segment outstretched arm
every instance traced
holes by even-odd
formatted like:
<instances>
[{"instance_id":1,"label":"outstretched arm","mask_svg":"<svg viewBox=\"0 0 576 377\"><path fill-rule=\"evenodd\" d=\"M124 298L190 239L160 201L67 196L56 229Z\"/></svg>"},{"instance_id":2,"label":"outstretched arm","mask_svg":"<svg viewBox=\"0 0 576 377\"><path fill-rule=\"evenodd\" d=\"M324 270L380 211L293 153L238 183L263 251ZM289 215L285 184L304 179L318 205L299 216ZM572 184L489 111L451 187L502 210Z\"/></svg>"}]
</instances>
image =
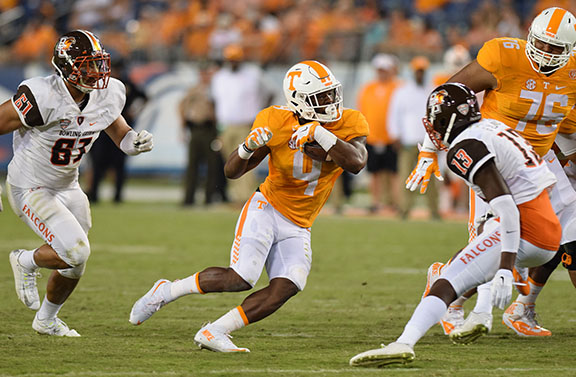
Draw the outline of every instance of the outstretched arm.
<instances>
[{"instance_id":1,"label":"outstretched arm","mask_svg":"<svg viewBox=\"0 0 576 377\"><path fill-rule=\"evenodd\" d=\"M23 126L16 110L12 104L10 99L1 104L0 107L0 135L9 133Z\"/></svg>"},{"instance_id":2,"label":"outstretched arm","mask_svg":"<svg viewBox=\"0 0 576 377\"><path fill-rule=\"evenodd\" d=\"M500 218L501 256L499 268L493 279L491 288L493 305L502 309L506 308L511 299L513 276L512 271L519 246L520 240L520 217L518 209L508 188L503 178L492 160L487 162L484 166L480 167L474 178L475 183L480 187L493 212Z\"/></svg>"},{"instance_id":3,"label":"outstretched arm","mask_svg":"<svg viewBox=\"0 0 576 377\"><path fill-rule=\"evenodd\" d=\"M421 194L425 193L432 174L439 180L443 180L440 173L438 165L436 151L429 139L426 135L418 157L418 161L416 166L406 181L406 188L414 192L419 185ZM498 84L497 79L490 72L484 69L475 59L451 77L447 82L456 82L464 84L477 93L488 90L497 88Z\"/></svg>"},{"instance_id":4,"label":"outstretched arm","mask_svg":"<svg viewBox=\"0 0 576 377\"><path fill-rule=\"evenodd\" d=\"M497 80L492 73L483 68L475 59L450 78L447 82L456 82L461 83L467 86L477 93L481 92L485 90L495 89L498 84Z\"/></svg>"}]
</instances>

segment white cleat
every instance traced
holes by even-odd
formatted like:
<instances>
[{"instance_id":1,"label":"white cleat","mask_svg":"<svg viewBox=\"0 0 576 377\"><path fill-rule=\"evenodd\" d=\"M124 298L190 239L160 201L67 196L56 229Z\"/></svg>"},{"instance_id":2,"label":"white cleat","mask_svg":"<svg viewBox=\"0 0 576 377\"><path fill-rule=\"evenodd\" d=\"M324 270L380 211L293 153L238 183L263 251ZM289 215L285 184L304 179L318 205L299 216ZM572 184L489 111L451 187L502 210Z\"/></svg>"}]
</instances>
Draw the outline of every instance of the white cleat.
<instances>
[{"instance_id":1,"label":"white cleat","mask_svg":"<svg viewBox=\"0 0 576 377\"><path fill-rule=\"evenodd\" d=\"M49 319L43 320L38 319L37 314L34 319L32 324L32 328L37 332L42 335L48 335L66 337L80 337L81 335L75 330L70 328L61 320L57 317Z\"/></svg>"},{"instance_id":2,"label":"white cleat","mask_svg":"<svg viewBox=\"0 0 576 377\"><path fill-rule=\"evenodd\" d=\"M537 321L534 304L525 304L515 300L506 310L503 315L503 324L515 332L517 335L525 337L535 337L552 336L551 331L540 326Z\"/></svg>"},{"instance_id":3,"label":"white cleat","mask_svg":"<svg viewBox=\"0 0 576 377\"><path fill-rule=\"evenodd\" d=\"M10 252L9 257L10 262L13 272L16 292L19 299L29 308L33 310L38 310L40 307L40 300L36 280L39 275L38 269L25 269L19 262L19 256L26 250L18 249Z\"/></svg>"},{"instance_id":4,"label":"white cleat","mask_svg":"<svg viewBox=\"0 0 576 377\"><path fill-rule=\"evenodd\" d=\"M199 330L194 337L194 342L202 349L207 349L216 352L250 352L250 350L246 348L238 347L231 341L231 336L208 323Z\"/></svg>"},{"instance_id":5,"label":"white cleat","mask_svg":"<svg viewBox=\"0 0 576 377\"><path fill-rule=\"evenodd\" d=\"M350 366L371 367L380 367L393 364L406 364L411 362L415 359L415 354L412 348L406 344L395 342L378 349L369 350L359 354L350 359Z\"/></svg>"},{"instance_id":6,"label":"white cleat","mask_svg":"<svg viewBox=\"0 0 576 377\"><path fill-rule=\"evenodd\" d=\"M464 308L460 305L450 305L444 315L439 322L443 329L445 335L449 335L455 328L460 327L464 324L465 320L464 319Z\"/></svg>"},{"instance_id":7,"label":"white cleat","mask_svg":"<svg viewBox=\"0 0 576 377\"><path fill-rule=\"evenodd\" d=\"M471 312L462 326L453 329L449 336L453 343L458 344L468 344L473 342L477 339L489 333L492 327L492 313L483 313Z\"/></svg>"},{"instance_id":8,"label":"white cleat","mask_svg":"<svg viewBox=\"0 0 576 377\"><path fill-rule=\"evenodd\" d=\"M131 310L129 322L135 325L139 325L151 317L155 313L168 303L171 301L170 296L170 289L172 282L165 279L160 279L154 283L153 287L143 296L138 300L136 301Z\"/></svg>"}]
</instances>

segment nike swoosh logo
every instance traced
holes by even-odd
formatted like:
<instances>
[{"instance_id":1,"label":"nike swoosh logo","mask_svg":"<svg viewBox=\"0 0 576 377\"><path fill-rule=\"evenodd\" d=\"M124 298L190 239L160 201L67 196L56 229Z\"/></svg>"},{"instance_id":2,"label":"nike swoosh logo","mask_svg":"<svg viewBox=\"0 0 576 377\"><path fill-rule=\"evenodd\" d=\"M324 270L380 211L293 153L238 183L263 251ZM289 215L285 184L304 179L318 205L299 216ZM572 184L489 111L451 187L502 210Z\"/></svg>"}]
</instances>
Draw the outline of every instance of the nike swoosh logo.
<instances>
[{"instance_id":1,"label":"nike swoosh logo","mask_svg":"<svg viewBox=\"0 0 576 377\"><path fill-rule=\"evenodd\" d=\"M552 159L547 159L547 160L549 163L553 163L555 159L556 158L550 158Z\"/></svg>"},{"instance_id":2,"label":"nike swoosh logo","mask_svg":"<svg viewBox=\"0 0 576 377\"><path fill-rule=\"evenodd\" d=\"M560 90L566 88L566 86L556 86L556 88L555 86L556 90Z\"/></svg>"},{"instance_id":3,"label":"nike swoosh logo","mask_svg":"<svg viewBox=\"0 0 576 377\"><path fill-rule=\"evenodd\" d=\"M92 126L98 122L91 122L93 123L89 123L89 126Z\"/></svg>"}]
</instances>

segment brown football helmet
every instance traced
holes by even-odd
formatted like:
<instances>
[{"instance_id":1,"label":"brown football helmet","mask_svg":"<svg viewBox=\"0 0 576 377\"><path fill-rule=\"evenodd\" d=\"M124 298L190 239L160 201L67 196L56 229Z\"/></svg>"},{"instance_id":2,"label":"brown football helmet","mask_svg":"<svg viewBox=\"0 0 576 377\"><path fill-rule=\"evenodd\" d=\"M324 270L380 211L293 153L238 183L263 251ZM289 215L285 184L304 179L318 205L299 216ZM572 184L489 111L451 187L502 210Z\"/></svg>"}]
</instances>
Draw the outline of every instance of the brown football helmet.
<instances>
[{"instance_id":1,"label":"brown football helmet","mask_svg":"<svg viewBox=\"0 0 576 377\"><path fill-rule=\"evenodd\" d=\"M61 77L80 91L87 93L95 89L103 89L107 87L109 80L111 71L110 64L110 55L104 49L99 40L93 33L83 30L75 30L62 35L54 48L52 63Z\"/></svg>"}]
</instances>

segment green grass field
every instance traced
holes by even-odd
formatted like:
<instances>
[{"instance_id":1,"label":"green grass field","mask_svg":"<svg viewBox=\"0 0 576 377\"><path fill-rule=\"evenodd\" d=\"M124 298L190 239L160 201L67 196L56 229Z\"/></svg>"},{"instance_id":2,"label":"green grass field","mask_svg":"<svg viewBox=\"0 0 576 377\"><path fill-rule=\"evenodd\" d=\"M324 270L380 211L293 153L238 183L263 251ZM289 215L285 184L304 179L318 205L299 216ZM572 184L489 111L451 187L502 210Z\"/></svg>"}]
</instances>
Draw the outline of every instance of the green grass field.
<instances>
[{"instance_id":1,"label":"green grass field","mask_svg":"<svg viewBox=\"0 0 576 377\"><path fill-rule=\"evenodd\" d=\"M500 323L501 311L496 309L492 333L469 346L453 346L437 325L416 345L416 361L406 367L379 369L361 369L348 367L348 359L358 353L395 340L417 304L425 284L427 266L437 260L445 260L464 245L467 237L464 222L397 221L384 219L320 216L312 231L314 262L306 289L291 300L273 316L234 333L235 344L251 348L251 354L219 354L197 349L192 338L203 323L213 320L240 303L247 293L219 294L185 297L165 307L146 323L137 327L129 324L128 317L133 302L146 292L158 278L181 279L210 265L227 266L237 211L184 210L171 204L130 203L122 206L103 205L93 206L92 253L85 277L59 314L62 319L82 334L82 338L57 338L38 335L30 328L34 313L17 300L7 253L12 249L38 247L39 239L7 208L0 216L2 247L0 269L0 376L375 376L388 375L411 376L576 376L574 357L576 327L576 294L561 266L541 295L537 306L542 324L554 332L548 339L520 339ZM43 297L48 270L38 284ZM267 283L264 273L257 287Z\"/></svg>"}]
</instances>

